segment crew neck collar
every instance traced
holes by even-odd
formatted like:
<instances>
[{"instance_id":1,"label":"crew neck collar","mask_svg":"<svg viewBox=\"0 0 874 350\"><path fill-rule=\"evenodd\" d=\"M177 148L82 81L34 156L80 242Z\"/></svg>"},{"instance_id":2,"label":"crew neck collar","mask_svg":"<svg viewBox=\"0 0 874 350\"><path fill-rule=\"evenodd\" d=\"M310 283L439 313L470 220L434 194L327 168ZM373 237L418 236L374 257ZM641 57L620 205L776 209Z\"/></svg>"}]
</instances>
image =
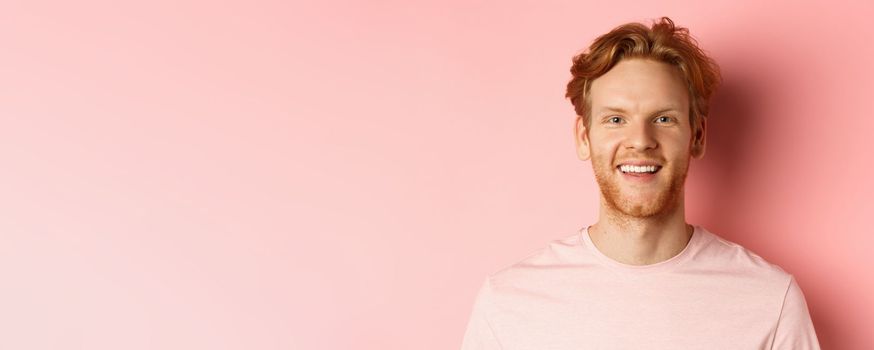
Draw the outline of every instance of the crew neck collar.
<instances>
[{"instance_id":1,"label":"crew neck collar","mask_svg":"<svg viewBox=\"0 0 874 350\"><path fill-rule=\"evenodd\" d=\"M585 226L579 230L580 239L583 243L582 245L589 251L602 263L610 268L624 272L637 274L650 273L669 270L676 266L681 264L690 258L700 245L705 231L698 225L693 225L693 232L689 241L681 252L666 260L652 264L646 265L632 265L623 263L615 260L602 253L594 244L588 233L589 226Z\"/></svg>"}]
</instances>

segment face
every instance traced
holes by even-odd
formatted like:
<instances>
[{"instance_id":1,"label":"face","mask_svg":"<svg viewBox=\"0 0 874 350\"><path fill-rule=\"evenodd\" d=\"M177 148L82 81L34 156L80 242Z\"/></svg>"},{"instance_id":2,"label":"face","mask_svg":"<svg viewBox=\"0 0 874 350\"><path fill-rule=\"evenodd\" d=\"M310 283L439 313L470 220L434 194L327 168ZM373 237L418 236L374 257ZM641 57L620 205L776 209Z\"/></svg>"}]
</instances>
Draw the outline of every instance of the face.
<instances>
[{"instance_id":1,"label":"face","mask_svg":"<svg viewBox=\"0 0 874 350\"><path fill-rule=\"evenodd\" d=\"M640 59L624 59L605 74L592 81L589 93L591 110L589 126L585 125L581 117L577 120L575 131L578 156L583 160L591 159L595 176L600 188L604 202L611 211L626 216L644 218L672 212L683 201L683 188L692 151L692 130L689 119L689 97L682 74L676 67L656 61ZM703 146L704 124L695 135ZM704 152L696 152L696 159Z\"/></svg>"}]
</instances>

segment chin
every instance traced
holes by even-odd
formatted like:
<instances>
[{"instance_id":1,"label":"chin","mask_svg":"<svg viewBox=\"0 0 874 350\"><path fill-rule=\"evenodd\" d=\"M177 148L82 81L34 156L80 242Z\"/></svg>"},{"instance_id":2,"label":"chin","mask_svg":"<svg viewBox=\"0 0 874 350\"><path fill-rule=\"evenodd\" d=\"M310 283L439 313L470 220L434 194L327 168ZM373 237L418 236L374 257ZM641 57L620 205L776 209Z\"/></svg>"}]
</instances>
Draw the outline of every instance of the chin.
<instances>
[{"instance_id":1,"label":"chin","mask_svg":"<svg viewBox=\"0 0 874 350\"><path fill-rule=\"evenodd\" d=\"M632 196L623 196L620 198L613 198L608 201L614 209L622 213L627 216L639 218L646 218L668 213L672 205L670 191L660 191L646 195L636 194Z\"/></svg>"},{"instance_id":2,"label":"chin","mask_svg":"<svg viewBox=\"0 0 874 350\"><path fill-rule=\"evenodd\" d=\"M665 206L657 206L649 205L638 204L634 205L626 206L621 206L618 208L616 208L626 216L638 218L646 218L653 217L666 212L665 210Z\"/></svg>"},{"instance_id":3,"label":"chin","mask_svg":"<svg viewBox=\"0 0 874 350\"><path fill-rule=\"evenodd\" d=\"M669 214L674 211L682 200L685 176L677 177L670 177L666 183L655 183L646 187L629 185L618 179L612 178L607 174L596 172L595 176L601 191L602 198L610 209L618 214L628 217L641 218L650 218Z\"/></svg>"}]
</instances>

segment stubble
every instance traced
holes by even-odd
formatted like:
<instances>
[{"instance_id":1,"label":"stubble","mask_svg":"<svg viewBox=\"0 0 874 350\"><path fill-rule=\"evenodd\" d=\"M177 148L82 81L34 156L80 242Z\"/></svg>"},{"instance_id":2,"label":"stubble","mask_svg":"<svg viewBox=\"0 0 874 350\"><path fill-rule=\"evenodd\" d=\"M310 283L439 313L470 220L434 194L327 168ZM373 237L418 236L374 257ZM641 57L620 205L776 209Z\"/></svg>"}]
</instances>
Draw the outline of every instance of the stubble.
<instances>
[{"instance_id":1,"label":"stubble","mask_svg":"<svg viewBox=\"0 0 874 350\"><path fill-rule=\"evenodd\" d=\"M680 203L689 163L688 159L682 164L677 164L670 169L662 168L659 172L659 176L664 176L666 171L670 170L668 175L671 177L666 185L662 185L654 199L646 201L633 199L630 194L622 193L623 184L619 183L623 180L616 175L615 170L608 161L601 161L593 158L594 175L606 204L611 211L627 217L640 218L650 218L667 215L674 211Z\"/></svg>"}]
</instances>

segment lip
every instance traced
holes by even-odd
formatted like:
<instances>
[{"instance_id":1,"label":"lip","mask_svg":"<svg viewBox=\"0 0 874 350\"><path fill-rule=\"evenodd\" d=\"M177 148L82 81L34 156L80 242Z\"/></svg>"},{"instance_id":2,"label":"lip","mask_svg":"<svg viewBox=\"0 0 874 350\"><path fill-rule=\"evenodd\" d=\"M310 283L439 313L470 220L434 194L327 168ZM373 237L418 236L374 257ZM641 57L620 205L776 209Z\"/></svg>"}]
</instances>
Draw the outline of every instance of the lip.
<instances>
[{"instance_id":1,"label":"lip","mask_svg":"<svg viewBox=\"0 0 874 350\"><path fill-rule=\"evenodd\" d=\"M656 177L659 173L663 166L657 162L651 161L626 161L619 163L615 168L621 177L627 181L637 183L648 183L654 181ZM620 170L621 165L648 166L657 166L657 169L655 173L625 173Z\"/></svg>"},{"instance_id":2,"label":"lip","mask_svg":"<svg viewBox=\"0 0 874 350\"><path fill-rule=\"evenodd\" d=\"M630 161L625 161L618 163L617 168L622 165L646 166L661 166L660 162L645 160L628 160Z\"/></svg>"}]
</instances>

